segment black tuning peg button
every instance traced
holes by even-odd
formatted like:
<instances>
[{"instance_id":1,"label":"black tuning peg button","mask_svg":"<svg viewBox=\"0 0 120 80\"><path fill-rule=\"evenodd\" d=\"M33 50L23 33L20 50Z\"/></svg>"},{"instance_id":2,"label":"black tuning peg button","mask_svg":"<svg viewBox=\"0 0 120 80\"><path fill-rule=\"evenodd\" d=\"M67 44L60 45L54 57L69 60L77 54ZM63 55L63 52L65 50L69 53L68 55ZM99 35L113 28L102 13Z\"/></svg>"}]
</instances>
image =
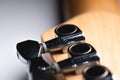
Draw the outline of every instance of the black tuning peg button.
<instances>
[{"instance_id":1,"label":"black tuning peg button","mask_svg":"<svg viewBox=\"0 0 120 80\"><path fill-rule=\"evenodd\" d=\"M19 59L23 62L27 62L27 61L32 59L38 57L39 50L40 48L40 44L36 41L30 40L26 40L28 41L25 41L18 43L16 47L17 49L17 54Z\"/></svg>"}]
</instances>

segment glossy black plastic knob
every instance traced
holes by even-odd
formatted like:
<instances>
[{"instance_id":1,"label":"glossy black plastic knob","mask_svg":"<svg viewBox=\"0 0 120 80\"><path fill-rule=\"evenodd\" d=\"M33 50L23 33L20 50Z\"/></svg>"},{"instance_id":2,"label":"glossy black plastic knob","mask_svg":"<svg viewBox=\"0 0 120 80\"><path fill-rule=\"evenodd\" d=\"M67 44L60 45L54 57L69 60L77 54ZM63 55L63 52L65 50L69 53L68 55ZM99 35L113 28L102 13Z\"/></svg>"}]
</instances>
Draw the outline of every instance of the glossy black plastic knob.
<instances>
[{"instance_id":1,"label":"glossy black plastic knob","mask_svg":"<svg viewBox=\"0 0 120 80\"><path fill-rule=\"evenodd\" d=\"M39 50L40 48L40 44L36 41L30 40L26 40L28 41L24 41L17 44L16 49L17 47L17 52L18 58L22 59L20 58L25 59L25 61L30 60L34 58L38 57Z\"/></svg>"}]
</instances>

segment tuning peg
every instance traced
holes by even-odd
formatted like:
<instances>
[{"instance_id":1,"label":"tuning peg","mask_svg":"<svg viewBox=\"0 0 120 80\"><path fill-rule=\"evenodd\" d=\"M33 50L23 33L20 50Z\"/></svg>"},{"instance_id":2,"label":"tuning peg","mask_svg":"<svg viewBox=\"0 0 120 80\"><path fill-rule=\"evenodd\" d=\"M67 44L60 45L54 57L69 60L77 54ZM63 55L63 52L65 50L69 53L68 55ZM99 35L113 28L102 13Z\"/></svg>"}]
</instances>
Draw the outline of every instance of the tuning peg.
<instances>
[{"instance_id":1,"label":"tuning peg","mask_svg":"<svg viewBox=\"0 0 120 80\"><path fill-rule=\"evenodd\" d=\"M78 42L85 39L85 37L80 33L82 33L81 30L80 31L77 27L77 32L76 32L73 34L66 35L57 37L55 38L42 43L36 42L38 41L28 40L21 42L18 43L16 49L17 47L17 52L18 58L22 59L23 62L23 58L25 63L26 60L30 60L31 58L35 58L41 56L41 54L48 52L51 52L61 50L62 48L74 43ZM72 27L76 27L74 26L72 25ZM67 24L66 26L68 26Z\"/></svg>"},{"instance_id":2,"label":"tuning peg","mask_svg":"<svg viewBox=\"0 0 120 80\"><path fill-rule=\"evenodd\" d=\"M113 77L111 71L110 73L110 69L109 71L106 67L99 65L93 65L95 66L90 66L86 67L83 71L83 76L85 80L115 80Z\"/></svg>"},{"instance_id":3,"label":"tuning peg","mask_svg":"<svg viewBox=\"0 0 120 80\"><path fill-rule=\"evenodd\" d=\"M28 60L38 57L39 50L40 48L40 44L36 41L31 40L28 40L21 42L17 44L16 49L17 47L17 55L20 60L25 63L27 63Z\"/></svg>"},{"instance_id":4,"label":"tuning peg","mask_svg":"<svg viewBox=\"0 0 120 80\"><path fill-rule=\"evenodd\" d=\"M68 52L69 58L60 62L57 63L61 66L60 67L63 71L63 72L67 73L65 72L69 73L67 72L73 72L71 71L76 72L76 74L77 74L81 73L84 68L91 65L98 65L99 63L99 55L98 57L97 52L93 47L93 46L87 43L75 43L77 44L73 44L68 47Z\"/></svg>"},{"instance_id":5,"label":"tuning peg","mask_svg":"<svg viewBox=\"0 0 120 80\"><path fill-rule=\"evenodd\" d=\"M74 41L74 40L69 44L73 44L79 42L83 42L85 39L84 35L82 31L77 25L71 24L61 24L57 26L54 31L55 33L55 37L59 37L63 36L72 35L78 33L81 35L81 40L78 40ZM67 53L66 52L68 45L66 45L60 49L61 51L62 49L63 53ZM83 40L82 38L83 36Z\"/></svg>"},{"instance_id":6,"label":"tuning peg","mask_svg":"<svg viewBox=\"0 0 120 80\"><path fill-rule=\"evenodd\" d=\"M37 58L33 59L32 58L29 62L28 60L28 66L29 66L28 70L29 80L66 80L64 76L60 71L58 64L55 62L50 64L47 62L48 61L43 58L44 56L43 55Z\"/></svg>"}]
</instances>

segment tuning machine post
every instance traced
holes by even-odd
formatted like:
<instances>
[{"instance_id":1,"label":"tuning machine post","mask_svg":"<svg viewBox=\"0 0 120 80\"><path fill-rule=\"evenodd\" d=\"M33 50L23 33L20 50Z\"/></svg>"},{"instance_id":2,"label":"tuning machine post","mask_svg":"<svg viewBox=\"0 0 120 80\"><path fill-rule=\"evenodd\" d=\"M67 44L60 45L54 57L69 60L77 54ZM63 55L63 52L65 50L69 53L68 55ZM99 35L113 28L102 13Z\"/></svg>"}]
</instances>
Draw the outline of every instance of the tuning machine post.
<instances>
[{"instance_id":1,"label":"tuning machine post","mask_svg":"<svg viewBox=\"0 0 120 80\"><path fill-rule=\"evenodd\" d=\"M87 43L75 43L77 44L73 44L68 47L68 54L69 58L59 62L57 63L61 66L60 67L63 71L63 72L67 73L72 72L76 72L76 74L77 74L81 73L84 68L91 65L99 65L99 55L98 57L97 52L93 47L93 46Z\"/></svg>"},{"instance_id":2,"label":"tuning machine post","mask_svg":"<svg viewBox=\"0 0 120 80\"><path fill-rule=\"evenodd\" d=\"M95 66L90 66L86 67L83 71L83 76L85 80L116 80L113 76L110 70L104 66L98 65L93 65Z\"/></svg>"}]
</instances>

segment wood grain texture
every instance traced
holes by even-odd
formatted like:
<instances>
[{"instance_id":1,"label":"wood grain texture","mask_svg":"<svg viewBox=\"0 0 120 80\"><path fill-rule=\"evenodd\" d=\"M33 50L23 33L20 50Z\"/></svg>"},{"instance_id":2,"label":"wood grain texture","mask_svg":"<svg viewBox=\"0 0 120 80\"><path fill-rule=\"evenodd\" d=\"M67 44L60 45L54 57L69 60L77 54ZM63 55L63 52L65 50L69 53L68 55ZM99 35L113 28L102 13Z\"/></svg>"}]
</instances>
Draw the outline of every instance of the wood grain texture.
<instances>
[{"instance_id":1,"label":"wood grain texture","mask_svg":"<svg viewBox=\"0 0 120 80\"><path fill-rule=\"evenodd\" d=\"M112 72L114 74L117 76L118 80L120 79L120 66L119 68L120 62L120 17L119 15L105 12L89 12L77 16L65 22L64 24L74 24L78 26L84 33L86 38L86 42L92 44L99 54L101 59L101 64L104 65L109 68ZM46 41L55 37L54 31L54 27L53 29L48 30L42 33L42 40L45 41ZM68 79L66 80L82 80L82 76L80 75L69 75L65 77ZM54 55L55 60L58 61L59 61L63 59L67 58L68 55L66 54L56 54L58 55Z\"/></svg>"},{"instance_id":2,"label":"wood grain texture","mask_svg":"<svg viewBox=\"0 0 120 80\"><path fill-rule=\"evenodd\" d=\"M113 13L119 13L120 11L119 4L119 0L63 0L64 4L64 8L63 13L64 11L64 17L67 18L67 19L82 13L84 12L91 11L105 11Z\"/></svg>"}]
</instances>

